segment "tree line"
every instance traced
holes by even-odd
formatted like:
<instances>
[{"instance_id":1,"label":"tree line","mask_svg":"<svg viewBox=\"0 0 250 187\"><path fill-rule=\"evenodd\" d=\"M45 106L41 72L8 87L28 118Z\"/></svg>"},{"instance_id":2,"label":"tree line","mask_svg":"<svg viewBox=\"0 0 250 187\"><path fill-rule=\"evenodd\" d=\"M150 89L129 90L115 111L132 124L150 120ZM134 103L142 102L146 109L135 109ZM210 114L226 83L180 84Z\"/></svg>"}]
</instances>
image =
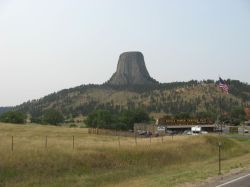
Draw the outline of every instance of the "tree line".
<instances>
[{"instance_id":1,"label":"tree line","mask_svg":"<svg viewBox=\"0 0 250 187\"><path fill-rule=\"evenodd\" d=\"M63 114L53 109L48 109L50 110L46 110L42 116L38 118L31 118L31 122L35 123L44 124L59 125L64 122L64 119ZM0 115L0 122L10 123L19 124L25 124L27 121L27 116L25 113L17 111L9 111Z\"/></svg>"},{"instance_id":2,"label":"tree line","mask_svg":"<svg viewBox=\"0 0 250 187\"><path fill-rule=\"evenodd\" d=\"M135 123L147 123L151 121L154 121L154 119L149 117L148 113L141 109L129 110L124 110L120 112L115 112L115 113L108 110L97 109L90 114L89 114L85 122L88 127L95 128L115 129L120 130L128 130L133 129L134 122ZM63 123L64 119L63 115L59 112L53 109L48 109L50 110L45 111L41 118L31 118L31 122L35 123L44 124L59 125ZM0 120L1 122L18 124L22 124L26 123L27 115L21 112L15 111L7 111L9 112L4 113L0 116Z\"/></svg>"},{"instance_id":3,"label":"tree line","mask_svg":"<svg viewBox=\"0 0 250 187\"><path fill-rule=\"evenodd\" d=\"M137 108L135 109L124 109L120 111L116 110L117 111L111 110L99 109L95 110L88 115L85 122L88 127L95 128L113 129L122 130L128 130L133 129L134 123L145 123L154 122L153 118L149 116L148 112L142 109ZM242 122L246 120L246 115L242 107L234 107L228 112L222 112L217 115L212 112L199 112L195 114L188 112L182 112L176 113L173 117L176 119L203 118L206 118L214 120L218 120L223 123L228 124L238 125ZM62 113L56 110L52 109L47 109L43 114L43 115L37 118L35 117L31 117L31 122L34 123L44 124L57 125L64 123L65 118ZM17 111L9 111L0 115L0 121L3 122L8 123L23 124L27 122L27 114Z\"/></svg>"}]
</instances>

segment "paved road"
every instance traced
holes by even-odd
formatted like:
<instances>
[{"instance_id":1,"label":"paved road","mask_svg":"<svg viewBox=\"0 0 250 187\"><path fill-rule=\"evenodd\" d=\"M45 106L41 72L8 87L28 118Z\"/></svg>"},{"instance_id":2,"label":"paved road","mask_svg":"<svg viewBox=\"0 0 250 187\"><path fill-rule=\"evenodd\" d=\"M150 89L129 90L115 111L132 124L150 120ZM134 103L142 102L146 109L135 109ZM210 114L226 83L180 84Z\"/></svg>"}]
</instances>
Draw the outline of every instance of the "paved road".
<instances>
[{"instance_id":1,"label":"paved road","mask_svg":"<svg viewBox=\"0 0 250 187\"><path fill-rule=\"evenodd\" d=\"M195 185L193 186L204 187L250 187L250 171L244 171L246 172L242 172L228 175L229 176L220 176L216 177L212 180L206 181L202 184L200 185Z\"/></svg>"},{"instance_id":2,"label":"paved road","mask_svg":"<svg viewBox=\"0 0 250 187\"><path fill-rule=\"evenodd\" d=\"M216 186L217 187L250 187L250 173L236 178L234 179L232 179L226 182L224 182Z\"/></svg>"}]
</instances>

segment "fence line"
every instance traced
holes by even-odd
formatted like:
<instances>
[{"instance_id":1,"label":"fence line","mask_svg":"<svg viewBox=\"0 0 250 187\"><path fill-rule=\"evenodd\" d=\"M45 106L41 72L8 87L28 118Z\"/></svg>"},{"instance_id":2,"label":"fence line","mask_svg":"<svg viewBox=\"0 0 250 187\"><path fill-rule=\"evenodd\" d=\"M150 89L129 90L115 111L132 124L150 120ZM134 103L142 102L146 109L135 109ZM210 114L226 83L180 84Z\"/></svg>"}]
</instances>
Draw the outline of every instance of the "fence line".
<instances>
[{"instance_id":1,"label":"fence line","mask_svg":"<svg viewBox=\"0 0 250 187\"><path fill-rule=\"evenodd\" d=\"M128 137L133 137L134 135L134 133L133 132L123 131L115 130L107 129L93 128L89 128L88 131L89 134L104 135L109 135L116 136L118 135Z\"/></svg>"},{"instance_id":2,"label":"fence line","mask_svg":"<svg viewBox=\"0 0 250 187\"><path fill-rule=\"evenodd\" d=\"M73 150L78 147L82 147L78 145L82 144L81 143L81 140L84 140L85 138L84 136L74 136L76 135L68 136L33 136L33 138L36 137L32 141L32 136L20 136L16 135L18 136L0 136L0 147L1 145L1 138L6 138L10 137L11 139L10 145L11 152L13 152L18 148L22 147L22 145L32 144L35 141L40 141L40 139L43 143L42 144L45 150L54 145L58 146L59 144L60 146L60 138L67 138L61 140L61 145L69 145L70 141L71 142L71 146ZM86 140L89 141L85 144L88 146L104 146L104 145L108 147L113 146L117 146L119 149L122 145L125 146L129 146L146 145L150 145L153 143L157 144L162 143L162 144L166 142L165 140L164 142L163 136L157 137L152 138L151 136L146 138L142 138L138 139L138 135L134 134L134 139L132 136L128 137L124 136L124 137L119 134L121 134L118 130L115 137L114 135L113 139L111 135L106 137L102 135L100 139L92 139L91 136L87 137ZM171 137L169 135L169 141L171 141ZM80 142L79 144L76 145L77 142ZM51 138L53 141L48 140ZM25 137L26 139L21 139ZM2 145L7 145L3 143ZM41 146L37 146L35 147L39 147ZM71 141L70 139L71 136Z\"/></svg>"}]
</instances>

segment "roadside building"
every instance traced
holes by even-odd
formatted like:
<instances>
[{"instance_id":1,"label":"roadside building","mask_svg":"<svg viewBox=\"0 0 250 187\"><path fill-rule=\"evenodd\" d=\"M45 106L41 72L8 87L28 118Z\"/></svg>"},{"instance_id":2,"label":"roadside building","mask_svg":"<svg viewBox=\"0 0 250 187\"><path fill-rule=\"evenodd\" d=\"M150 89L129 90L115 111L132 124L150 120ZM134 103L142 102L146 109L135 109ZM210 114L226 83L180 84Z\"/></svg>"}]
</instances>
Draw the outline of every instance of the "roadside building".
<instances>
[{"instance_id":1,"label":"roadside building","mask_svg":"<svg viewBox=\"0 0 250 187\"><path fill-rule=\"evenodd\" d=\"M250 120L246 121L244 123L245 126L250 126Z\"/></svg>"},{"instance_id":2,"label":"roadside building","mask_svg":"<svg viewBox=\"0 0 250 187\"><path fill-rule=\"evenodd\" d=\"M244 109L246 116L247 119L250 120L250 108L249 107Z\"/></svg>"},{"instance_id":3,"label":"roadside building","mask_svg":"<svg viewBox=\"0 0 250 187\"><path fill-rule=\"evenodd\" d=\"M246 107L244 110L246 115L247 121L244 122L245 127L246 126L250 126L250 107Z\"/></svg>"},{"instance_id":4,"label":"roadside building","mask_svg":"<svg viewBox=\"0 0 250 187\"><path fill-rule=\"evenodd\" d=\"M168 116L164 116L166 117L159 118L156 123L156 125L160 126L164 126L166 127L166 131L174 131L178 132L191 131L192 129L192 127L198 126L200 127L202 131L206 131L211 132L215 131L216 126L213 120L207 119L195 118L185 119L178 119L172 118Z\"/></svg>"}]
</instances>

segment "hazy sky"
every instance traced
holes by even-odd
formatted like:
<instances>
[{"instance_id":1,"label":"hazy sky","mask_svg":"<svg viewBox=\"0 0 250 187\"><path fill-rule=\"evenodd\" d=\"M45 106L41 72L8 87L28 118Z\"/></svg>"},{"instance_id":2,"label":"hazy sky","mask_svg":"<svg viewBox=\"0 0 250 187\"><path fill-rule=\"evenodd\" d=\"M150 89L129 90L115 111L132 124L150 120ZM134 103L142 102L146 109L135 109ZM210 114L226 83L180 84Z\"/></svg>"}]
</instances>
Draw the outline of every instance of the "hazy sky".
<instances>
[{"instance_id":1,"label":"hazy sky","mask_svg":"<svg viewBox=\"0 0 250 187\"><path fill-rule=\"evenodd\" d=\"M66 88L74 87L82 84L95 83L99 84L108 80L115 71L120 53L127 51L141 51L144 55L147 68L151 76L161 82L184 81L195 79L199 80L206 79L217 79L219 74L225 79L230 78L250 83L250 0L244 0L77 0L0 0L0 106L16 105L28 100L37 99L50 93Z\"/></svg>"}]
</instances>

